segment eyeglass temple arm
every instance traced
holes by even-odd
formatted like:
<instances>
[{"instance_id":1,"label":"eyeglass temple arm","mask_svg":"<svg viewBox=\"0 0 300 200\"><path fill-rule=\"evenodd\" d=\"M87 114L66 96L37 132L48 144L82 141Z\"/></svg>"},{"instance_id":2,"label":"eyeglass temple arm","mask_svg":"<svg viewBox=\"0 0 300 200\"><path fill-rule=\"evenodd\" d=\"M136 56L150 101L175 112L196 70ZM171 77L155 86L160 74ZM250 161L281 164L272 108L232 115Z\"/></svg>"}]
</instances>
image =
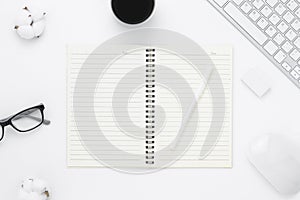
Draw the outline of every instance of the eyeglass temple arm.
<instances>
[{"instance_id":1,"label":"eyeglass temple arm","mask_svg":"<svg viewBox=\"0 0 300 200\"><path fill-rule=\"evenodd\" d=\"M34 116L28 115L33 112L28 112L28 114L24 114L16 116L14 119L17 120L25 116L32 119L36 121L40 121L40 118ZM44 119L43 124L48 125L50 125L51 121L46 119Z\"/></svg>"}]
</instances>

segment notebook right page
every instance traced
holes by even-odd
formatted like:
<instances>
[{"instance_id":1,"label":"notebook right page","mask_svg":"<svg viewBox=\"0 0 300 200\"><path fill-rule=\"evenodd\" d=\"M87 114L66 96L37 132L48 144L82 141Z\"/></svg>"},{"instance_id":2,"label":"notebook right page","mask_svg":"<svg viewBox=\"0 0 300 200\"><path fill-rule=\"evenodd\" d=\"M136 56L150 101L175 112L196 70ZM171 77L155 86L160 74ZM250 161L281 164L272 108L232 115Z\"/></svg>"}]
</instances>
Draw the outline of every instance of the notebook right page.
<instances>
[{"instance_id":1,"label":"notebook right page","mask_svg":"<svg viewBox=\"0 0 300 200\"><path fill-rule=\"evenodd\" d=\"M156 94L157 109L155 118L157 126L155 144L155 152L160 152L155 155L156 162L165 161L172 163L169 167L179 168L190 167L232 167L232 48L227 46L211 46L204 48L208 55L195 55L195 60L185 60L183 55L178 56L162 49L157 49L156 58L156 79L157 83ZM198 71L195 68L191 62L205 64L212 61L216 70L211 74L206 87L195 105L187 123L181 123L187 113L183 112L182 104L190 102L192 106L192 92L196 97L199 92L199 86L205 82ZM174 148L173 152L166 149L172 144L178 145L182 148ZM185 126L184 130L184 134L178 135L181 126ZM174 154L179 153L175 160ZM179 141L174 143L175 139Z\"/></svg>"}]
</instances>

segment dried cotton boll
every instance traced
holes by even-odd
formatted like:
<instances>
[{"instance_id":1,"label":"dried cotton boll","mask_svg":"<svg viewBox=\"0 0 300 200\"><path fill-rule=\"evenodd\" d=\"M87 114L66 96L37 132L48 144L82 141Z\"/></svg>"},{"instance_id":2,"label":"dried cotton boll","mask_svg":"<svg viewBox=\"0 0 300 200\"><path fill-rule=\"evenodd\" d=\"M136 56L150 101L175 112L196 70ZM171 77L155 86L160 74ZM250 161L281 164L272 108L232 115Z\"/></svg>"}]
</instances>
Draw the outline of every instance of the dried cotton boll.
<instances>
[{"instance_id":1,"label":"dried cotton boll","mask_svg":"<svg viewBox=\"0 0 300 200\"><path fill-rule=\"evenodd\" d=\"M32 192L33 191L32 188L33 183L33 179L27 179L23 181L21 186L24 191L28 193Z\"/></svg>"},{"instance_id":2,"label":"dried cotton boll","mask_svg":"<svg viewBox=\"0 0 300 200\"><path fill-rule=\"evenodd\" d=\"M24 7L20 12L16 20L16 23L15 28L17 33L21 38L28 39L38 38L43 32L45 28L46 24L45 17L46 13L39 10L35 8L36 9L31 9L27 7Z\"/></svg>"},{"instance_id":3,"label":"dried cotton boll","mask_svg":"<svg viewBox=\"0 0 300 200\"><path fill-rule=\"evenodd\" d=\"M27 179L23 181L19 192L19 199L22 200L49 200L51 195L50 194L50 188L46 182L42 180L38 179Z\"/></svg>"},{"instance_id":4,"label":"dried cotton boll","mask_svg":"<svg viewBox=\"0 0 300 200\"><path fill-rule=\"evenodd\" d=\"M31 39L35 37L35 34L33 28L29 25L27 26L18 26L16 29L16 30L20 37L24 38L25 39Z\"/></svg>"},{"instance_id":5,"label":"dried cotton boll","mask_svg":"<svg viewBox=\"0 0 300 200\"><path fill-rule=\"evenodd\" d=\"M45 28L45 23L43 19L42 21L38 21L32 24L32 29L34 36L39 37L43 32Z\"/></svg>"},{"instance_id":6,"label":"dried cotton boll","mask_svg":"<svg viewBox=\"0 0 300 200\"><path fill-rule=\"evenodd\" d=\"M32 11L32 13L31 14L33 15L31 15L34 22L35 21L36 22L41 20L45 17L46 13L44 12L36 11Z\"/></svg>"},{"instance_id":7,"label":"dried cotton boll","mask_svg":"<svg viewBox=\"0 0 300 200\"><path fill-rule=\"evenodd\" d=\"M30 10L28 10L24 8L25 9L20 10L18 14L17 15L15 22L16 25L30 25L32 23L33 19L30 12L28 11Z\"/></svg>"},{"instance_id":8,"label":"dried cotton boll","mask_svg":"<svg viewBox=\"0 0 300 200\"><path fill-rule=\"evenodd\" d=\"M39 179L35 179L32 184L32 189L33 191L37 191L41 193L45 192L46 188L47 190L47 185L45 181Z\"/></svg>"}]
</instances>

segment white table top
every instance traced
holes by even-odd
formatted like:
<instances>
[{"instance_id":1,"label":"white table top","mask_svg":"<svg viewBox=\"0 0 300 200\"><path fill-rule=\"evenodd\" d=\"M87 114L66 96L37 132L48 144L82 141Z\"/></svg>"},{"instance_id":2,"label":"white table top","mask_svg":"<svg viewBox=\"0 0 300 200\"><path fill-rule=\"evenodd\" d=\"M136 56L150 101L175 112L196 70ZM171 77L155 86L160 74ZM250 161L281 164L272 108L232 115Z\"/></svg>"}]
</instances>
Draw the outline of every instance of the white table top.
<instances>
[{"instance_id":1,"label":"white table top","mask_svg":"<svg viewBox=\"0 0 300 200\"><path fill-rule=\"evenodd\" d=\"M245 38L204 0L157 0L157 9L153 19L143 27L158 27L177 31L188 36L200 44L232 44L234 48L233 131L233 169L168 169L152 174L135 176L121 173L108 169L68 169L66 163L66 44L99 44L107 39L128 29L115 21L109 6L109 0L87 0L83 1L59 0L42 0L42 4L46 9L48 22L45 34L40 39L33 41L25 41L18 38L13 29L16 11L24 4L18 1L2 1L3 5L0 9L0 56L0 84L1 92L0 117L4 117L22 109L43 102L46 106L46 115L52 122L51 126L43 126L34 134L23 136L17 135L14 131L6 129L6 138L0 145L0 199L15 200L20 182L24 177L39 177L48 181L52 185L54 200L65 199L75 200L100 198L105 199L159 199L163 198L174 199L208 199L212 200L229 199L270 199L274 200L287 199L300 199L300 194L289 197L278 194L259 174L249 163L245 155L245 151L249 141L256 136L264 133L275 132L288 134L299 131L300 91ZM252 67L260 67L271 77L272 91L261 100L252 94L240 80L243 74Z\"/></svg>"}]
</instances>

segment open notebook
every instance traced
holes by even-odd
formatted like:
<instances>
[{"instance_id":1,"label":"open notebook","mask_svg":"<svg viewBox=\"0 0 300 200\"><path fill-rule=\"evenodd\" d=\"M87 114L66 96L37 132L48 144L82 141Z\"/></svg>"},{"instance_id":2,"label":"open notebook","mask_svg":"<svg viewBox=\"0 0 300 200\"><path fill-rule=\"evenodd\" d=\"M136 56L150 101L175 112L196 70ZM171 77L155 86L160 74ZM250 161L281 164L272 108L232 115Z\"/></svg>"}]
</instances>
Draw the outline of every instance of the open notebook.
<instances>
[{"instance_id":1,"label":"open notebook","mask_svg":"<svg viewBox=\"0 0 300 200\"><path fill-rule=\"evenodd\" d=\"M204 72L205 76L190 63L194 55L189 55L189 60L185 59L185 55L178 55L165 49L143 47L118 55L94 52L95 47L85 46L68 46L68 86L67 101L68 105L67 118L67 131L68 145L67 152L68 166L73 167L183 167L232 167L232 47L222 46L205 47L205 50L214 64L219 75L220 80L211 72ZM195 62L205 65L208 61L204 55L195 55ZM183 122L193 102L193 98L197 100L186 122ZM218 90L214 91L214 87L224 89L223 95L219 94ZM206 79L208 79L210 88L206 87ZM217 124L222 127L215 127L211 125ZM185 130L181 131L183 125Z\"/></svg>"}]
</instances>

